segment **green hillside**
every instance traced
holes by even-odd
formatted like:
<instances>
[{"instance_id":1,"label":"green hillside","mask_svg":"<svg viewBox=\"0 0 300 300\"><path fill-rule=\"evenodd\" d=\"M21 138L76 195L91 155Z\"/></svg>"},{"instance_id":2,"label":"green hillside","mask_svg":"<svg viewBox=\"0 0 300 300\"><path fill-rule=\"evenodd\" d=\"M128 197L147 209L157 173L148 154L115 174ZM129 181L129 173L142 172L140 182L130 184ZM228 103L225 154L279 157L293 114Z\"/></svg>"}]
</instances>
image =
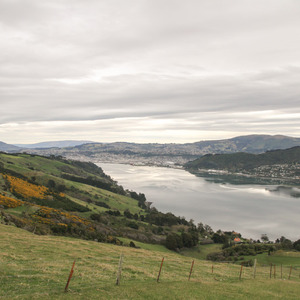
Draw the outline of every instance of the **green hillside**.
<instances>
[{"instance_id":1,"label":"green hillside","mask_svg":"<svg viewBox=\"0 0 300 300\"><path fill-rule=\"evenodd\" d=\"M162 213L153 208L147 207L145 195L123 189L97 166L91 163L68 160L61 157L44 157L36 155L0 153L0 299L246 299L296 299L299 283L299 251L300 240L294 243L288 240L284 243L270 244L261 244L259 253L252 252L259 247L253 244L238 246L229 244L239 234L235 232L220 232L214 233L210 226L200 223L196 226L192 220L188 221L183 217L177 217L171 213ZM269 279L269 263L283 264L283 277ZM124 255L121 286L115 285L120 254ZM253 279L253 268L244 266L241 274L241 264L254 259L258 260L257 277ZM63 292L72 264L76 259L74 276L71 281L68 294ZM156 282L162 256L164 261L160 282ZM195 264L190 281L188 277L193 259ZM265 254L272 248L272 257ZM217 263L222 260L230 261L232 263ZM228 244L224 250L222 244ZM206 261L208 256L213 261Z\"/></svg>"},{"instance_id":2,"label":"green hillside","mask_svg":"<svg viewBox=\"0 0 300 300\"><path fill-rule=\"evenodd\" d=\"M105 210L98 203L109 203L109 208L124 210L128 207L134 214L141 211L136 200L126 196L124 189L111 179L109 176L105 175L102 169L91 163L67 160L57 157L44 157L35 155L21 154L12 154L0 153L0 173L6 173L26 180L34 184L46 186L53 192L61 192L65 193L67 198L77 203L86 207L85 211L96 212ZM0 191L4 189L3 184ZM9 194L9 191L4 191Z\"/></svg>"},{"instance_id":3,"label":"green hillside","mask_svg":"<svg viewBox=\"0 0 300 300\"><path fill-rule=\"evenodd\" d=\"M212 272L212 263L195 259L193 271L190 280L188 280L192 259L175 253L138 249L63 237L45 236L39 236L15 227L0 224L0 287L0 299L299 299L299 269L293 269L289 280L289 267L283 266L283 279L278 275L270 279L269 272L270 268L259 264L257 266L255 280L253 276L253 268L244 267L240 276L241 267L237 265L214 263ZM115 285L120 253L124 254L120 287ZM68 293L63 292L74 260L76 260L73 276L70 282ZM162 258L164 256L164 263L158 284L157 278Z\"/></svg>"},{"instance_id":4,"label":"green hillside","mask_svg":"<svg viewBox=\"0 0 300 300\"><path fill-rule=\"evenodd\" d=\"M192 247L198 243L198 232L196 226L182 217L177 217L171 213L162 213L153 208L147 207L146 196L132 191L125 190L103 172L101 168L91 163L63 159L62 157L44 157L36 155L0 153L0 213L5 224L13 224L19 227L41 235L49 234L60 235L111 243L122 244L121 237L132 240L147 243L164 244L168 236L176 237L175 243L169 243L169 248L173 249L185 247Z\"/></svg>"},{"instance_id":5,"label":"green hillside","mask_svg":"<svg viewBox=\"0 0 300 300\"><path fill-rule=\"evenodd\" d=\"M209 154L190 162L185 165L186 168L191 170L200 169L206 169L227 170L231 171L250 170L258 167L267 165L290 164L300 164L300 147L294 147L289 149L283 150L276 150L270 151L260 154L254 154L239 152L241 153L223 154Z\"/></svg>"}]
</instances>

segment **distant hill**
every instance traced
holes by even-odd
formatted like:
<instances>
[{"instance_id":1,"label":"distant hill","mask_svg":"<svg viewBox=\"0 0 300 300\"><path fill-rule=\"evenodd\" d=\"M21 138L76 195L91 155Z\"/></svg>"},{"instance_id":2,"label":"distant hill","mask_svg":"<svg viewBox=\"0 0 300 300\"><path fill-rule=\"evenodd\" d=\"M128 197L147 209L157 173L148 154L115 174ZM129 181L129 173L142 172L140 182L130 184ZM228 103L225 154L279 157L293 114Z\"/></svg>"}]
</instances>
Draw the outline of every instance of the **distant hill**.
<instances>
[{"instance_id":1,"label":"distant hill","mask_svg":"<svg viewBox=\"0 0 300 300\"><path fill-rule=\"evenodd\" d=\"M262 154L253 154L238 152L240 153L226 154L208 154L200 158L185 164L186 169L192 172L202 172L206 170L211 172L214 171L225 171L233 173L237 173L259 177L264 177L288 180L299 184L300 172L300 146L295 147L283 150L276 150L268 151Z\"/></svg>"},{"instance_id":2,"label":"distant hill","mask_svg":"<svg viewBox=\"0 0 300 300\"><path fill-rule=\"evenodd\" d=\"M69 140L66 140L62 141L55 141L43 142L31 144L16 144L15 146L23 148L31 148L29 149L36 148L49 148L56 147L60 148L67 147L72 147L88 143L94 143L91 141L85 141Z\"/></svg>"},{"instance_id":3,"label":"distant hill","mask_svg":"<svg viewBox=\"0 0 300 300\"><path fill-rule=\"evenodd\" d=\"M0 151L5 151L3 152L10 151L16 151L21 150L21 148L17 146L8 144L5 143L0 141Z\"/></svg>"},{"instance_id":4,"label":"distant hill","mask_svg":"<svg viewBox=\"0 0 300 300\"><path fill-rule=\"evenodd\" d=\"M142 144L121 142L111 143L88 143L71 147L47 149L31 150L30 153L45 155L59 155L73 159L86 160L96 162L104 162L121 163L155 165L170 166L175 164L182 165L188 162L207 154L217 154L243 152L256 153L262 153L269 150L281 149L285 149L296 146L300 146L300 138L277 135L273 136L269 135L249 135L237 137L231 139L204 141L182 144L162 144L154 143Z\"/></svg>"},{"instance_id":5,"label":"distant hill","mask_svg":"<svg viewBox=\"0 0 300 300\"><path fill-rule=\"evenodd\" d=\"M287 149L296 146L300 146L300 138L296 138L287 136L279 135L249 135L245 136L241 136L225 140L207 141L196 142L195 145L200 149L210 150L209 153L233 153L237 152L258 153L262 153L270 150L283 149Z\"/></svg>"}]
</instances>

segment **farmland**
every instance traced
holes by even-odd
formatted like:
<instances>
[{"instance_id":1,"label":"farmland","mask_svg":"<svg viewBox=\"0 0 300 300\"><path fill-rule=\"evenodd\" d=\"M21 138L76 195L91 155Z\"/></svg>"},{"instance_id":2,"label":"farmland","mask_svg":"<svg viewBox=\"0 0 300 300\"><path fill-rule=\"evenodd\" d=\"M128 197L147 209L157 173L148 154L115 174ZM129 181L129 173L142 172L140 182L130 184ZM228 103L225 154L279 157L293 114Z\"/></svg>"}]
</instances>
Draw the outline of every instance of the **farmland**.
<instances>
[{"instance_id":1,"label":"farmland","mask_svg":"<svg viewBox=\"0 0 300 300\"><path fill-rule=\"evenodd\" d=\"M284 269L283 279L277 278L269 279L269 268L258 265L256 279L253 278L253 268L243 268L241 281L239 278L240 266L231 264L214 263L212 272L212 262L196 259L190 282L188 280L192 259L175 253L132 248L65 237L47 236L38 236L15 227L0 224L1 253L0 260L0 299L145 299L298 299L299 283L299 269L294 269L289 281L287 265ZM119 259L121 252L124 256L123 268L120 287L115 285ZM76 260L73 277L71 280L68 293L63 292L65 287L72 264ZM165 259L159 283L156 282L162 256Z\"/></svg>"}]
</instances>

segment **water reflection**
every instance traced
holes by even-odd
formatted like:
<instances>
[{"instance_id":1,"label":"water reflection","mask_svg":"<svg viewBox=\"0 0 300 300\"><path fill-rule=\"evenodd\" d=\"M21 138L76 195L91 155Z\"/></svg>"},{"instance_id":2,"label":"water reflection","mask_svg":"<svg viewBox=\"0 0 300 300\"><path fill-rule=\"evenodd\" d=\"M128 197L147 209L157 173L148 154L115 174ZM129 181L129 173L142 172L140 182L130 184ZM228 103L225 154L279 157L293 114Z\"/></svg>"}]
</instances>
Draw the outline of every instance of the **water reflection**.
<instances>
[{"instance_id":1,"label":"water reflection","mask_svg":"<svg viewBox=\"0 0 300 300\"><path fill-rule=\"evenodd\" d=\"M277 194L285 196L289 196L297 198L300 198L300 189L295 187L279 186L276 187L270 188L269 187L268 191L273 193L277 193Z\"/></svg>"},{"instance_id":2,"label":"water reflection","mask_svg":"<svg viewBox=\"0 0 300 300\"><path fill-rule=\"evenodd\" d=\"M196 223L201 222L208 224L215 230L221 229L228 231L234 230L240 232L243 236L258 239L262 233L267 233L270 239L275 239L283 235L289 239L296 240L300 238L300 222L299 217L300 211L299 188L278 185L250 183L246 180L243 184L241 177L232 179L216 177L198 177L183 170L153 167L140 167L116 164L99 164L105 172L115 179L125 188L144 193L149 201L158 209L164 212L171 212L179 216L183 216L187 219L193 219Z\"/></svg>"}]
</instances>

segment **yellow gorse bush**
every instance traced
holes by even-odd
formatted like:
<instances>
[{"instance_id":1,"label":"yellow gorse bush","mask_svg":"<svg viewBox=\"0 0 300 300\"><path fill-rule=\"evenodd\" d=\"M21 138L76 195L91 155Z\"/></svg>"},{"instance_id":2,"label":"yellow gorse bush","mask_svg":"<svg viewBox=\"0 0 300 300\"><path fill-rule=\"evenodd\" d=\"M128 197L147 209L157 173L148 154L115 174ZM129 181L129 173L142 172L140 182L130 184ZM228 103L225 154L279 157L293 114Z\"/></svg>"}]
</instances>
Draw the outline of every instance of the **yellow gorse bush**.
<instances>
[{"instance_id":1,"label":"yellow gorse bush","mask_svg":"<svg viewBox=\"0 0 300 300\"><path fill-rule=\"evenodd\" d=\"M1 195L0 196L0 204L6 208L14 208L25 204L39 208L31 217L37 222L49 225L57 225L67 227L69 223L71 226L78 225L84 225L91 231L95 231L93 224L89 221L76 215L56 209L31 203L26 201L23 201ZM24 200L33 198L44 199L50 196L50 192L48 188L44 186L35 185L24 180L10 175L4 175L3 173L3 177L9 182L11 192L21 196ZM58 195L65 198L65 194L61 193Z\"/></svg>"},{"instance_id":2,"label":"yellow gorse bush","mask_svg":"<svg viewBox=\"0 0 300 300\"><path fill-rule=\"evenodd\" d=\"M0 196L0 205L1 205L7 208L13 208L23 205L24 203L23 201L19 200L9 197L1 195Z\"/></svg>"},{"instance_id":3,"label":"yellow gorse bush","mask_svg":"<svg viewBox=\"0 0 300 300\"><path fill-rule=\"evenodd\" d=\"M62 222L64 222L64 221L70 224L82 224L88 226L90 230L93 230L92 224L86 219L80 217L74 214L73 214L56 209L48 207L42 206L38 206L41 208L34 214L34 218L39 222L47 224L56 224L62 226L67 226L67 224Z\"/></svg>"},{"instance_id":4,"label":"yellow gorse bush","mask_svg":"<svg viewBox=\"0 0 300 300\"><path fill-rule=\"evenodd\" d=\"M9 175L4 175L4 177L10 184L10 188L11 192L14 192L21 196L25 199L35 198L44 199L46 198L46 194L49 193L48 188L44 186L41 186L33 184L19 178Z\"/></svg>"}]
</instances>

